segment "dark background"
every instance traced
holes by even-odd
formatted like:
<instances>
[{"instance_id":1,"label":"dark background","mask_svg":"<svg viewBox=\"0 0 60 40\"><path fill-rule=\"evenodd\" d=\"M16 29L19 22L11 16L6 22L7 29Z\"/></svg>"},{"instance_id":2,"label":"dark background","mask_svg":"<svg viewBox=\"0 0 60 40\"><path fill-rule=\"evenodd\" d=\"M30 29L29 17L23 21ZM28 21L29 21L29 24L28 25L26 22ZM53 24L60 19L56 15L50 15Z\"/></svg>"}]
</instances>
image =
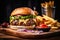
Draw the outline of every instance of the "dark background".
<instances>
[{"instance_id":1,"label":"dark background","mask_svg":"<svg viewBox=\"0 0 60 40\"><path fill-rule=\"evenodd\" d=\"M36 7L36 11L40 12L39 13L40 16L41 14L41 7L40 3L47 1L48 2L50 0L0 0L0 23L2 23L6 21L7 22L9 22L9 18L10 14L15 8L20 7L29 7L33 9L34 5ZM59 11L60 8L59 7L59 2L57 1L55 1L56 10L55 8L56 12L55 10L55 20L56 18L59 22L60 18L60 14L59 16L60 11L59 13L60 9ZM30 5L29 6L29 4L30 4Z\"/></svg>"}]
</instances>

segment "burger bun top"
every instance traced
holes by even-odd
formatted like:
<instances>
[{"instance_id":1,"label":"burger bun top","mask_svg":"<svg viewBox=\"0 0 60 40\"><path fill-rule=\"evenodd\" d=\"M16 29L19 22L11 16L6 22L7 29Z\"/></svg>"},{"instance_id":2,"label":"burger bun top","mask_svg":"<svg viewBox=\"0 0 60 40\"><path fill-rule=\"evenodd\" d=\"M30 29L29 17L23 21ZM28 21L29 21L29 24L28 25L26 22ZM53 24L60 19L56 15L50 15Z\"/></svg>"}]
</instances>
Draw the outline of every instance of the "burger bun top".
<instances>
[{"instance_id":1,"label":"burger bun top","mask_svg":"<svg viewBox=\"0 0 60 40\"><path fill-rule=\"evenodd\" d=\"M17 8L12 11L11 16L18 15L28 15L32 14L33 16L34 12L31 8L25 7L20 7L22 8Z\"/></svg>"}]
</instances>

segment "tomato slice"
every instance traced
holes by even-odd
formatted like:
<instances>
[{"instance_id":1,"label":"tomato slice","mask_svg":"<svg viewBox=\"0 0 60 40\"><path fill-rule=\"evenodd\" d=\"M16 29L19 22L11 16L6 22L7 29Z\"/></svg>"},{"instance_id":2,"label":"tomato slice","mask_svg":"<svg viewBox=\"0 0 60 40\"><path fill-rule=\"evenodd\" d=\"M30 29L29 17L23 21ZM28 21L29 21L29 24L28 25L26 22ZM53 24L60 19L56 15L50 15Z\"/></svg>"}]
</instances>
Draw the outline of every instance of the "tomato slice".
<instances>
[{"instance_id":1,"label":"tomato slice","mask_svg":"<svg viewBox=\"0 0 60 40\"><path fill-rule=\"evenodd\" d=\"M45 24L41 24L40 26L37 26L37 28L47 28L49 27Z\"/></svg>"}]
</instances>

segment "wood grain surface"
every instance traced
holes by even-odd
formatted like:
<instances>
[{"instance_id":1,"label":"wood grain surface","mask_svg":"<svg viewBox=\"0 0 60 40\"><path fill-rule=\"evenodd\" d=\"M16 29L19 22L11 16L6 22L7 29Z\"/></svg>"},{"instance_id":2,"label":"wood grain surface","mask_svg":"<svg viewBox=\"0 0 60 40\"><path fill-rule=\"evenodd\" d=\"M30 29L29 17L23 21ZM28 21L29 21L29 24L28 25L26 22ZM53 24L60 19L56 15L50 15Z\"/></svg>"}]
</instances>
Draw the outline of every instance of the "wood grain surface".
<instances>
[{"instance_id":1,"label":"wood grain surface","mask_svg":"<svg viewBox=\"0 0 60 40\"><path fill-rule=\"evenodd\" d=\"M21 38L20 36L15 36L15 35L10 34L10 33L6 32L5 28L4 30L0 29L0 40L60 40L60 30L58 30L54 32L45 32L45 33L43 33L42 35L39 36L39 37L37 37L37 39L34 38L34 39L33 38L30 38L30 39L27 38ZM42 36L40 37L40 36ZM7 28L8 29L8 28ZM9 29L10 30L10 29ZM2 32L1 32L2 31ZM5 32L4 31L5 31ZM15 34L15 33L14 33ZM26 36L25 36L26 37Z\"/></svg>"},{"instance_id":2,"label":"wood grain surface","mask_svg":"<svg viewBox=\"0 0 60 40\"><path fill-rule=\"evenodd\" d=\"M56 36L60 36L60 30L57 30L53 32L45 32L41 33L38 35L37 35L30 33L25 32L27 33L24 32L17 32L14 30L8 28L4 28L4 29L0 31L1 32L5 34L17 37L22 38L32 39L30 38L35 39L41 39L48 38Z\"/></svg>"}]
</instances>

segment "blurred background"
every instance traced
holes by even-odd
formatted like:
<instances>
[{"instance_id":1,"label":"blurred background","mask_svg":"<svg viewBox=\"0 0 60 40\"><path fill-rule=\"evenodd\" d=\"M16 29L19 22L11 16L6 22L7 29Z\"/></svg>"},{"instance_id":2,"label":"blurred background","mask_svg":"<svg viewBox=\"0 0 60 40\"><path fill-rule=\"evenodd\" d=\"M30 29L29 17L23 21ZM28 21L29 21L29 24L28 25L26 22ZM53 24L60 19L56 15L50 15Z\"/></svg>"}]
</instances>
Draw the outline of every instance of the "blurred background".
<instances>
[{"instance_id":1,"label":"blurred background","mask_svg":"<svg viewBox=\"0 0 60 40\"><path fill-rule=\"evenodd\" d=\"M39 15L42 15L42 12L41 12L41 3L47 2L50 1L50 0L0 0L0 23L3 23L3 22L9 22L9 16L10 16L10 14L15 8L18 8L18 7L30 7L31 8L34 9L35 6L37 12L39 12ZM54 0L55 3L54 3L54 6L55 6L55 18L54 19L57 19L58 21L60 21L60 15L59 14L60 13L59 10L60 9L58 4L60 3L57 1ZM52 1L52 0L51 0ZM58 2L58 3L57 2Z\"/></svg>"}]
</instances>

